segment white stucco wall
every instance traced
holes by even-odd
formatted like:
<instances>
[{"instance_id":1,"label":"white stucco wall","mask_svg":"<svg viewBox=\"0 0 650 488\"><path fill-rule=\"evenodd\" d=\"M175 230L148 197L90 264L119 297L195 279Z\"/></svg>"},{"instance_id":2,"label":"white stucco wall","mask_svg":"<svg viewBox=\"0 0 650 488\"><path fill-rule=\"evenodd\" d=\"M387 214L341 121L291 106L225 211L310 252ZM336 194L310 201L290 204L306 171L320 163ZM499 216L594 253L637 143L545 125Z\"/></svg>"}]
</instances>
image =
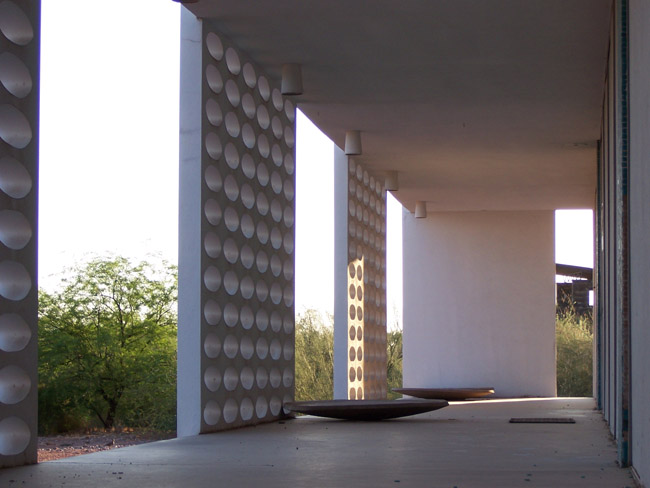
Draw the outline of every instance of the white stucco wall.
<instances>
[{"instance_id":1,"label":"white stucco wall","mask_svg":"<svg viewBox=\"0 0 650 488\"><path fill-rule=\"evenodd\" d=\"M404 387L495 387L497 396L556 395L554 314L555 308L554 215L552 211L521 212L452 212L431 214L425 219L416 219L407 211L403 216L404 304Z\"/></svg>"},{"instance_id":2,"label":"white stucco wall","mask_svg":"<svg viewBox=\"0 0 650 488\"><path fill-rule=\"evenodd\" d=\"M647 206L650 201L650 33L650 3L642 0L631 0L629 4L630 60L630 227L631 359L632 400L631 405L631 461L645 486L650 486L650 375L650 356L647 351L650 340L650 302L648 298L650 290L650 213Z\"/></svg>"}]
</instances>

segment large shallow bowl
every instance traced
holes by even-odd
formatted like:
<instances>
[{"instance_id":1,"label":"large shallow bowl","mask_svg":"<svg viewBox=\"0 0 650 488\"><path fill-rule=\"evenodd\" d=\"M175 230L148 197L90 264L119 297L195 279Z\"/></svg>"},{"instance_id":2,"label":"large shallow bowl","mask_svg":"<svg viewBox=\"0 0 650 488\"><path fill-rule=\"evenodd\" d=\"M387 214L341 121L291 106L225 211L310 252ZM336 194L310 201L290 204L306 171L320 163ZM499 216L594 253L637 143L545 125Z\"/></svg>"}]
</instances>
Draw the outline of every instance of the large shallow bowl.
<instances>
[{"instance_id":1,"label":"large shallow bowl","mask_svg":"<svg viewBox=\"0 0 650 488\"><path fill-rule=\"evenodd\" d=\"M292 412L339 419L352 420L375 421L409 416L436 410L448 406L448 402L444 400L400 400L396 401L388 400L328 400L320 401L288 402L284 404L284 408Z\"/></svg>"},{"instance_id":2,"label":"large shallow bowl","mask_svg":"<svg viewBox=\"0 0 650 488\"><path fill-rule=\"evenodd\" d=\"M392 391L413 397L427 399L441 399L449 401L459 401L469 399L483 398L494 394L494 389L490 387L483 387L481 388L393 388Z\"/></svg>"}]
</instances>

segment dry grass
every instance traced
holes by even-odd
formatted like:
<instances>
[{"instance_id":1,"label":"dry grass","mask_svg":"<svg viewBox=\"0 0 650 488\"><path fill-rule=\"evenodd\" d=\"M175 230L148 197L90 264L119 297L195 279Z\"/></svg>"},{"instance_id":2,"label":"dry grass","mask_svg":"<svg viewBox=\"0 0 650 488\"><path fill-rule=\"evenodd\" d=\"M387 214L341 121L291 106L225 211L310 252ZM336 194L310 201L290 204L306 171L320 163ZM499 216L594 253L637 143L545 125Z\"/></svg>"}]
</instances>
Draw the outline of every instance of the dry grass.
<instances>
[{"instance_id":1,"label":"dry grass","mask_svg":"<svg viewBox=\"0 0 650 488\"><path fill-rule=\"evenodd\" d=\"M592 396L593 366L593 324L591 316L578 316L572 311L556 315L557 383L558 396L588 397Z\"/></svg>"}]
</instances>

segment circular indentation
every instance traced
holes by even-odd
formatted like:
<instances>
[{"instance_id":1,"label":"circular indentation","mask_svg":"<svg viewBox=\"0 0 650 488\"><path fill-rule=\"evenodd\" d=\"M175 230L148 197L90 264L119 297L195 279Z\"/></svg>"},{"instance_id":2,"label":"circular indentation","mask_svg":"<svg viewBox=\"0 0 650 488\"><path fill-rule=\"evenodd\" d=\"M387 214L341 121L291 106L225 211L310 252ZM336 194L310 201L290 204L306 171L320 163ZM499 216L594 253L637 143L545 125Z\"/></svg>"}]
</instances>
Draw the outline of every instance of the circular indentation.
<instances>
[{"instance_id":1,"label":"circular indentation","mask_svg":"<svg viewBox=\"0 0 650 488\"><path fill-rule=\"evenodd\" d=\"M236 357L239 350L239 344L235 336L228 334L224 340L223 347L224 353L228 358L232 359Z\"/></svg>"},{"instance_id":2,"label":"circular indentation","mask_svg":"<svg viewBox=\"0 0 650 488\"><path fill-rule=\"evenodd\" d=\"M284 319L283 320L283 329L285 333L289 334L293 332L295 326L294 321L295 323L295 319L293 315L285 315Z\"/></svg>"},{"instance_id":3,"label":"circular indentation","mask_svg":"<svg viewBox=\"0 0 650 488\"><path fill-rule=\"evenodd\" d=\"M222 312L221 308L218 303L211 299L206 302L204 309L204 315L206 322L210 325L217 325L220 320L222 316Z\"/></svg>"},{"instance_id":4,"label":"circular indentation","mask_svg":"<svg viewBox=\"0 0 650 488\"><path fill-rule=\"evenodd\" d=\"M222 377L220 372L218 368L214 366L211 366L205 369L204 376L204 383L208 389L213 392L218 390L221 385L222 381Z\"/></svg>"},{"instance_id":5,"label":"circular indentation","mask_svg":"<svg viewBox=\"0 0 650 488\"><path fill-rule=\"evenodd\" d=\"M351 326L349 330L349 334L350 340L355 340L356 336L356 327L352 326Z\"/></svg>"},{"instance_id":6,"label":"circular indentation","mask_svg":"<svg viewBox=\"0 0 650 488\"><path fill-rule=\"evenodd\" d=\"M7 352L15 352L23 350L29 342L32 334L28 325L20 315L13 313L9 313L0 316L0 350Z\"/></svg>"},{"instance_id":7,"label":"circular indentation","mask_svg":"<svg viewBox=\"0 0 650 488\"><path fill-rule=\"evenodd\" d=\"M352 382L356 380L356 372L354 367L350 367L349 372L349 381Z\"/></svg>"},{"instance_id":8,"label":"circular indentation","mask_svg":"<svg viewBox=\"0 0 650 488\"><path fill-rule=\"evenodd\" d=\"M358 366L356 372L359 379L360 381L363 377L363 371L361 367L362 366ZM358 389L357 394L357 395L360 399L361 397L361 395Z\"/></svg>"},{"instance_id":9,"label":"circular indentation","mask_svg":"<svg viewBox=\"0 0 650 488\"><path fill-rule=\"evenodd\" d=\"M279 167L282 165L283 159L283 154L281 149L279 145L278 144L274 144L271 150L271 156L274 164Z\"/></svg>"},{"instance_id":10,"label":"circular indentation","mask_svg":"<svg viewBox=\"0 0 650 488\"><path fill-rule=\"evenodd\" d=\"M274 304L279 305L282 299L282 288L280 284L276 282L275 282L271 285L270 294L271 300Z\"/></svg>"},{"instance_id":11,"label":"circular indentation","mask_svg":"<svg viewBox=\"0 0 650 488\"><path fill-rule=\"evenodd\" d=\"M256 343L256 353L259 359L263 360L267 357L269 350L268 342L267 341L264 337L259 337Z\"/></svg>"},{"instance_id":12,"label":"circular indentation","mask_svg":"<svg viewBox=\"0 0 650 488\"><path fill-rule=\"evenodd\" d=\"M29 428L23 420L17 417L13 416L3 419L0 423L0 454L7 456L20 454L25 450L29 443L31 436ZM2 12L0 9L0 22L2 22ZM11 3L6 1L3 4Z\"/></svg>"},{"instance_id":13,"label":"circular indentation","mask_svg":"<svg viewBox=\"0 0 650 488\"><path fill-rule=\"evenodd\" d=\"M358 326L357 329L357 339L361 341L362 339L363 341L363 328L360 326Z\"/></svg>"},{"instance_id":14,"label":"circular indentation","mask_svg":"<svg viewBox=\"0 0 650 488\"><path fill-rule=\"evenodd\" d=\"M356 399L356 390L353 386L349 391L349 399L354 400Z\"/></svg>"},{"instance_id":15,"label":"circular indentation","mask_svg":"<svg viewBox=\"0 0 650 488\"><path fill-rule=\"evenodd\" d=\"M258 388L262 389L265 388L268 383L268 379L269 379L267 370L263 367L258 367L256 371L256 381ZM258 348L258 357L263 360L266 356L266 352L263 357L260 355ZM259 343L262 338L257 342Z\"/></svg>"},{"instance_id":16,"label":"circular indentation","mask_svg":"<svg viewBox=\"0 0 650 488\"><path fill-rule=\"evenodd\" d=\"M223 181L221 175L216 166L212 165L208 165L205 171L204 179L209 189L215 192L220 192L223 186Z\"/></svg>"},{"instance_id":17,"label":"circular indentation","mask_svg":"<svg viewBox=\"0 0 650 488\"><path fill-rule=\"evenodd\" d=\"M241 65L238 53L234 49L230 47L228 47L225 54L226 64L228 69L232 74L237 75L241 72Z\"/></svg>"},{"instance_id":18,"label":"circular indentation","mask_svg":"<svg viewBox=\"0 0 650 488\"><path fill-rule=\"evenodd\" d=\"M234 138L239 136L240 132L240 125L239 120L237 116L234 112L229 112L225 117L225 123L226 129L229 135Z\"/></svg>"},{"instance_id":19,"label":"circular indentation","mask_svg":"<svg viewBox=\"0 0 650 488\"><path fill-rule=\"evenodd\" d=\"M222 247L219 237L213 232L207 232L204 238L204 248L208 256L212 258L216 258L220 255Z\"/></svg>"},{"instance_id":20,"label":"circular indentation","mask_svg":"<svg viewBox=\"0 0 650 488\"><path fill-rule=\"evenodd\" d=\"M283 372L282 381L283 386L287 388L288 388L293 384L294 378L294 374L291 368L285 368Z\"/></svg>"},{"instance_id":21,"label":"circular indentation","mask_svg":"<svg viewBox=\"0 0 650 488\"><path fill-rule=\"evenodd\" d=\"M268 139L265 134L261 134L258 136L257 147L258 145L258 150L261 156L265 158L269 156L270 152L270 147Z\"/></svg>"},{"instance_id":22,"label":"circular indentation","mask_svg":"<svg viewBox=\"0 0 650 488\"><path fill-rule=\"evenodd\" d=\"M269 174L267 166L263 163L260 163L257 168L257 177L260 184L265 187L268 184L269 180Z\"/></svg>"},{"instance_id":23,"label":"circular indentation","mask_svg":"<svg viewBox=\"0 0 650 488\"><path fill-rule=\"evenodd\" d=\"M277 333L281 330L283 321L281 316L277 311L273 311L271 314L270 322L272 331Z\"/></svg>"},{"instance_id":24,"label":"circular indentation","mask_svg":"<svg viewBox=\"0 0 650 488\"><path fill-rule=\"evenodd\" d=\"M256 295L259 301L262 302L266 301L266 300L268 296L268 287L264 281L261 280L256 283Z\"/></svg>"},{"instance_id":25,"label":"circular indentation","mask_svg":"<svg viewBox=\"0 0 650 488\"><path fill-rule=\"evenodd\" d=\"M253 387L255 380L255 374L251 368L246 365L242 370L240 374L240 381L244 389L249 390Z\"/></svg>"},{"instance_id":26,"label":"circular indentation","mask_svg":"<svg viewBox=\"0 0 650 488\"><path fill-rule=\"evenodd\" d=\"M256 107L254 99L250 93L246 93L242 96L241 101L242 107L245 114L249 119L253 119L256 114Z\"/></svg>"},{"instance_id":27,"label":"circular indentation","mask_svg":"<svg viewBox=\"0 0 650 488\"><path fill-rule=\"evenodd\" d=\"M223 280L224 287L227 293L232 296L236 294L238 290L239 286L239 280L235 272L230 270L225 273Z\"/></svg>"},{"instance_id":28,"label":"circular indentation","mask_svg":"<svg viewBox=\"0 0 650 488\"><path fill-rule=\"evenodd\" d=\"M284 235L283 240L283 245L284 249L287 254L292 254L292 253L294 249L294 237L292 232L288 232Z\"/></svg>"},{"instance_id":29,"label":"circular indentation","mask_svg":"<svg viewBox=\"0 0 650 488\"><path fill-rule=\"evenodd\" d=\"M221 417L221 409L217 402L213 400L209 400L206 404L203 414L204 421L209 425L216 425Z\"/></svg>"},{"instance_id":30,"label":"circular indentation","mask_svg":"<svg viewBox=\"0 0 650 488\"><path fill-rule=\"evenodd\" d=\"M250 179L254 178L256 171L255 167L255 163L251 155L245 152L241 159L241 164L242 170L245 176Z\"/></svg>"},{"instance_id":31,"label":"circular indentation","mask_svg":"<svg viewBox=\"0 0 650 488\"><path fill-rule=\"evenodd\" d=\"M272 99L273 105L277 111L281 111L283 110L284 102L280 90L279 91L276 87L272 92Z\"/></svg>"},{"instance_id":32,"label":"circular indentation","mask_svg":"<svg viewBox=\"0 0 650 488\"><path fill-rule=\"evenodd\" d=\"M212 332L211 332L206 335L204 342L204 351L207 357L211 359L217 358L220 354L222 345L218 335Z\"/></svg>"},{"instance_id":33,"label":"circular indentation","mask_svg":"<svg viewBox=\"0 0 650 488\"><path fill-rule=\"evenodd\" d=\"M247 421L253 418L255 409L252 400L249 398L244 398L240 405L240 415L243 421ZM242 376L244 373L242 370ZM249 387L245 389L250 389Z\"/></svg>"},{"instance_id":34,"label":"circular indentation","mask_svg":"<svg viewBox=\"0 0 650 488\"><path fill-rule=\"evenodd\" d=\"M249 88L255 88L257 81L255 70L251 63L245 63L242 70L243 77L246 84Z\"/></svg>"},{"instance_id":35,"label":"circular indentation","mask_svg":"<svg viewBox=\"0 0 650 488\"><path fill-rule=\"evenodd\" d=\"M225 193L227 197L230 201L236 201L239 197L239 188L236 179L232 175L228 174L225 179L224 183L224 187Z\"/></svg>"},{"instance_id":36,"label":"circular indentation","mask_svg":"<svg viewBox=\"0 0 650 488\"><path fill-rule=\"evenodd\" d=\"M2 156L0 159L0 189L11 197L17 199L25 197L31 191L32 185L32 180L30 174L23 165L11 156Z\"/></svg>"},{"instance_id":37,"label":"circular indentation","mask_svg":"<svg viewBox=\"0 0 650 488\"><path fill-rule=\"evenodd\" d=\"M270 352L271 357L273 360L277 360L280 358L282 351L282 347L279 340L274 338L271 342L269 350ZM273 381L272 379L272 383L273 385Z\"/></svg>"},{"instance_id":38,"label":"circular indentation","mask_svg":"<svg viewBox=\"0 0 650 488\"><path fill-rule=\"evenodd\" d=\"M216 133L211 132L206 135L205 142L205 147L208 154L212 159L217 160L221 158L223 151L220 139Z\"/></svg>"},{"instance_id":39,"label":"circular indentation","mask_svg":"<svg viewBox=\"0 0 650 488\"><path fill-rule=\"evenodd\" d=\"M359 306L358 306L356 311L358 320L361 321L363 320L363 311L361 307Z\"/></svg>"},{"instance_id":40,"label":"circular indentation","mask_svg":"<svg viewBox=\"0 0 650 488\"><path fill-rule=\"evenodd\" d=\"M231 238L227 238L224 244L223 249L224 255L227 261L232 264L236 263L239 257L239 250L237 245L235 241Z\"/></svg>"},{"instance_id":41,"label":"circular indentation","mask_svg":"<svg viewBox=\"0 0 650 488\"><path fill-rule=\"evenodd\" d=\"M263 105L257 106L257 120L260 127L265 130L269 128L270 122L270 117L267 108Z\"/></svg>"},{"instance_id":42,"label":"circular indentation","mask_svg":"<svg viewBox=\"0 0 650 488\"><path fill-rule=\"evenodd\" d=\"M292 181L288 179L286 179L283 184L283 189L285 197L288 201L292 201L294 199L295 191L294 186Z\"/></svg>"},{"instance_id":43,"label":"circular indentation","mask_svg":"<svg viewBox=\"0 0 650 488\"><path fill-rule=\"evenodd\" d=\"M34 36L34 32L30 21L26 14L12 1L4 1L0 3L0 30L6 38L15 44L22 46L29 44L32 40Z\"/></svg>"},{"instance_id":44,"label":"circular indentation","mask_svg":"<svg viewBox=\"0 0 650 488\"><path fill-rule=\"evenodd\" d=\"M291 148L293 148L295 144L295 135L292 128L288 126L284 128L284 135L285 143Z\"/></svg>"},{"instance_id":45,"label":"circular indentation","mask_svg":"<svg viewBox=\"0 0 650 488\"><path fill-rule=\"evenodd\" d=\"M236 82L230 79L226 82L225 87L226 95L230 103L234 107L238 107L241 100L239 89L237 86Z\"/></svg>"},{"instance_id":46,"label":"circular indentation","mask_svg":"<svg viewBox=\"0 0 650 488\"><path fill-rule=\"evenodd\" d=\"M216 60L219 61L223 58L223 45L221 40L215 33L211 32L206 35L206 46L210 55Z\"/></svg>"},{"instance_id":47,"label":"circular indentation","mask_svg":"<svg viewBox=\"0 0 650 488\"><path fill-rule=\"evenodd\" d=\"M282 245L282 241L283 241L282 235L280 231L277 227L273 227L271 230L271 235L270 233L271 240L271 244L274 249L279 250Z\"/></svg>"},{"instance_id":48,"label":"circular indentation","mask_svg":"<svg viewBox=\"0 0 650 488\"><path fill-rule=\"evenodd\" d=\"M255 134L253 128L247 123L245 123L242 128L242 135L243 141L246 147L250 149L254 148L255 142Z\"/></svg>"},{"instance_id":49,"label":"circular indentation","mask_svg":"<svg viewBox=\"0 0 650 488\"><path fill-rule=\"evenodd\" d=\"M221 275L218 269L214 266L209 266L206 270L204 274L204 283L207 289L213 292L217 291L221 285Z\"/></svg>"},{"instance_id":50,"label":"circular indentation","mask_svg":"<svg viewBox=\"0 0 650 488\"><path fill-rule=\"evenodd\" d=\"M295 107L293 103L289 100L285 98L284 107L285 115L286 115L289 120L292 124L295 120Z\"/></svg>"},{"instance_id":51,"label":"circular indentation","mask_svg":"<svg viewBox=\"0 0 650 488\"><path fill-rule=\"evenodd\" d=\"M274 193L279 194L281 193L283 187L283 183L282 178L278 172L277 171L273 171L271 175L271 187Z\"/></svg>"},{"instance_id":52,"label":"circular indentation","mask_svg":"<svg viewBox=\"0 0 650 488\"><path fill-rule=\"evenodd\" d=\"M361 280L363 279L363 271L361 266L359 265L358 264L356 272L357 276L358 279Z\"/></svg>"},{"instance_id":53,"label":"circular indentation","mask_svg":"<svg viewBox=\"0 0 650 488\"><path fill-rule=\"evenodd\" d=\"M246 269L251 269L254 263L254 252L248 244L243 245L240 254L241 261Z\"/></svg>"},{"instance_id":54,"label":"circular indentation","mask_svg":"<svg viewBox=\"0 0 650 488\"><path fill-rule=\"evenodd\" d=\"M226 227L229 231L234 232L238 230L239 224L239 217L236 211L232 207L227 207L224 213L224 219Z\"/></svg>"},{"instance_id":55,"label":"circular indentation","mask_svg":"<svg viewBox=\"0 0 650 488\"><path fill-rule=\"evenodd\" d=\"M268 227L265 222L261 221L259 221L257 225L257 237L259 241L261 244L265 244L268 242L269 236L269 232Z\"/></svg>"},{"instance_id":56,"label":"circular indentation","mask_svg":"<svg viewBox=\"0 0 650 488\"><path fill-rule=\"evenodd\" d=\"M239 410L237 402L234 398L230 397L226 401L224 405L223 412L223 417L225 422L229 424L234 422L237 418L238 412Z\"/></svg>"},{"instance_id":57,"label":"circular indentation","mask_svg":"<svg viewBox=\"0 0 650 488\"><path fill-rule=\"evenodd\" d=\"M281 205L279 201L275 199L273 199L270 206L271 214L272 218L275 222L279 222L282 220L282 216L283 210Z\"/></svg>"},{"instance_id":58,"label":"circular indentation","mask_svg":"<svg viewBox=\"0 0 650 488\"><path fill-rule=\"evenodd\" d=\"M294 172L295 168L295 164L293 156L291 153L289 153L285 155L284 159L284 163L285 171L291 176Z\"/></svg>"},{"instance_id":59,"label":"circular indentation","mask_svg":"<svg viewBox=\"0 0 650 488\"><path fill-rule=\"evenodd\" d=\"M350 265L349 263L348 269L350 277L350 278L354 279L356 275L356 269L355 265L351 263Z\"/></svg>"},{"instance_id":60,"label":"circular indentation","mask_svg":"<svg viewBox=\"0 0 650 488\"><path fill-rule=\"evenodd\" d=\"M350 305L349 310L349 316L351 320L355 320L356 318L356 308L354 305Z\"/></svg>"},{"instance_id":61,"label":"circular indentation","mask_svg":"<svg viewBox=\"0 0 650 488\"><path fill-rule=\"evenodd\" d=\"M261 331L265 331L268 327L269 321L269 317L267 312L263 309L258 309L256 314L256 318L255 319L257 328Z\"/></svg>"},{"instance_id":62,"label":"circular indentation","mask_svg":"<svg viewBox=\"0 0 650 488\"><path fill-rule=\"evenodd\" d=\"M284 275L284 279L289 280L294 277L293 276L294 267L293 264L293 259L287 259L282 266L282 272Z\"/></svg>"},{"instance_id":63,"label":"circular indentation","mask_svg":"<svg viewBox=\"0 0 650 488\"><path fill-rule=\"evenodd\" d=\"M253 281L251 277L247 276L241 280L240 288L241 292L243 298L248 299L252 298L255 290L255 286ZM244 319L243 317L244 309L242 309L241 316L242 323ZM252 325L253 318L252 317L252 313L251 311L250 324ZM248 326L244 328L249 328Z\"/></svg>"},{"instance_id":64,"label":"circular indentation","mask_svg":"<svg viewBox=\"0 0 650 488\"><path fill-rule=\"evenodd\" d=\"M231 366L225 369L223 380L223 384L227 391L233 391L237 388L239 381L239 376L237 370Z\"/></svg>"},{"instance_id":65,"label":"circular indentation","mask_svg":"<svg viewBox=\"0 0 650 488\"><path fill-rule=\"evenodd\" d=\"M270 401L270 409L273 416L275 416L279 415L282 410L282 401L277 396L273 396Z\"/></svg>"},{"instance_id":66,"label":"circular indentation","mask_svg":"<svg viewBox=\"0 0 650 488\"><path fill-rule=\"evenodd\" d=\"M260 94L260 95L264 101L268 101L270 96L270 87L268 81L265 76L260 76L258 80L258 90Z\"/></svg>"},{"instance_id":67,"label":"circular indentation","mask_svg":"<svg viewBox=\"0 0 650 488\"><path fill-rule=\"evenodd\" d=\"M241 187L240 194L243 205L248 209L252 209L255 204L255 196L254 192L252 188L248 183L244 183ZM244 217L242 217L242 228L244 225Z\"/></svg>"},{"instance_id":68,"label":"circular indentation","mask_svg":"<svg viewBox=\"0 0 650 488\"><path fill-rule=\"evenodd\" d=\"M258 419L261 419L265 417L267 413L268 409L268 404L267 400L263 397L262 396L258 396L256 400L255 408L255 412Z\"/></svg>"},{"instance_id":69,"label":"circular indentation","mask_svg":"<svg viewBox=\"0 0 650 488\"><path fill-rule=\"evenodd\" d=\"M282 263L280 259L277 255L274 254L271 256L270 265L272 273L275 277L278 277L282 271Z\"/></svg>"},{"instance_id":70,"label":"circular indentation","mask_svg":"<svg viewBox=\"0 0 650 488\"><path fill-rule=\"evenodd\" d=\"M20 367L13 365L8 365L0 370L0 402L7 404L15 404L25 399L31 388L31 380L28 374Z\"/></svg>"},{"instance_id":71,"label":"circular indentation","mask_svg":"<svg viewBox=\"0 0 650 488\"><path fill-rule=\"evenodd\" d=\"M294 301L294 293L293 284L290 284L285 286L283 293L283 297L285 306L290 307L293 305Z\"/></svg>"},{"instance_id":72,"label":"circular indentation","mask_svg":"<svg viewBox=\"0 0 650 488\"><path fill-rule=\"evenodd\" d=\"M231 303L226 303L223 314L224 316L224 320L227 326L232 328L236 325L239 319L239 311L235 305Z\"/></svg>"},{"instance_id":73,"label":"circular indentation","mask_svg":"<svg viewBox=\"0 0 650 488\"><path fill-rule=\"evenodd\" d=\"M0 241L9 248L15 250L23 249L30 241L32 237L32 231L30 223L22 213L12 210L2 210L0 213Z\"/></svg>"},{"instance_id":74,"label":"circular indentation","mask_svg":"<svg viewBox=\"0 0 650 488\"><path fill-rule=\"evenodd\" d=\"M20 58L9 52L0 53L0 82L6 89L10 93L14 96L21 99L25 97L31 92L33 84L30 71Z\"/></svg>"},{"instance_id":75,"label":"circular indentation","mask_svg":"<svg viewBox=\"0 0 650 488\"><path fill-rule=\"evenodd\" d=\"M223 89L223 80L221 75L217 67L209 63L206 68L205 74L206 76L206 80L211 91L218 95Z\"/></svg>"},{"instance_id":76,"label":"circular indentation","mask_svg":"<svg viewBox=\"0 0 650 488\"><path fill-rule=\"evenodd\" d=\"M292 227L294 223L294 211L292 206L289 206L284 209L283 216L283 220L286 227Z\"/></svg>"},{"instance_id":77,"label":"circular indentation","mask_svg":"<svg viewBox=\"0 0 650 488\"><path fill-rule=\"evenodd\" d=\"M282 137L283 133L283 126L281 121L279 117L275 116L272 118L271 125L272 131L276 139L280 139Z\"/></svg>"},{"instance_id":78,"label":"circular indentation","mask_svg":"<svg viewBox=\"0 0 650 488\"><path fill-rule=\"evenodd\" d=\"M359 361L362 361L363 359L363 351L360 345L357 349L357 357Z\"/></svg>"},{"instance_id":79,"label":"circular indentation","mask_svg":"<svg viewBox=\"0 0 650 488\"><path fill-rule=\"evenodd\" d=\"M223 121L223 115L220 107L214 99L210 98L206 103L206 115L210 123L214 126L219 126Z\"/></svg>"},{"instance_id":80,"label":"circular indentation","mask_svg":"<svg viewBox=\"0 0 650 488\"><path fill-rule=\"evenodd\" d=\"M257 268L260 273L265 273L268 268L269 262L267 254L262 250L261 250L257 253L256 260L256 264Z\"/></svg>"},{"instance_id":81,"label":"circular indentation","mask_svg":"<svg viewBox=\"0 0 650 488\"><path fill-rule=\"evenodd\" d=\"M0 106L0 138L13 147L19 149L23 149L32 141L32 132L30 124L28 120L21 111L11 105L4 104Z\"/></svg>"},{"instance_id":82,"label":"circular indentation","mask_svg":"<svg viewBox=\"0 0 650 488\"><path fill-rule=\"evenodd\" d=\"M245 336L241 338L240 348L240 352L243 358L247 360L251 359L254 353L255 349L252 340L249 336Z\"/></svg>"},{"instance_id":83,"label":"circular indentation","mask_svg":"<svg viewBox=\"0 0 650 488\"><path fill-rule=\"evenodd\" d=\"M276 367L272 367L270 371L269 378L270 383L273 388L277 388L280 386L282 377L280 370Z\"/></svg>"},{"instance_id":84,"label":"circular indentation","mask_svg":"<svg viewBox=\"0 0 650 488\"><path fill-rule=\"evenodd\" d=\"M32 285L31 277L23 265L13 261L5 260L0 263L0 296L13 301L18 301L24 299L31 289Z\"/></svg>"},{"instance_id":85,"label":"circular indentation","mask_svg":"<svg viewBox=\"0 0 650 488\"><path fill-rule=\"evenodd\" d=\"M292 359L294 355L294 347L292 342L290 341L286 341L283 347L283 358L288 361Z\"/></svg>"},{"instance_id":86,"label":"circular indentation","mask_svg":"<svg viewBox=\"0 0 650 488\"><path fill-rule=\"evenodd\" d=\"M268 199L264 193L260 192L257 196L257 209L259 214L263 216L267 215L267 214L269 210L269 204Z\"/></svg>"},{"instance_id":87,"label":"circular indentation","mask_svg":"<svg viewBox=\"0 0 650 488\"><path fill-rule=\"evenodd\" d=\"M349 287L349 297L354 300L356 296L356 289L354 285L352 283Z\"/></svg>"}]
</instances>

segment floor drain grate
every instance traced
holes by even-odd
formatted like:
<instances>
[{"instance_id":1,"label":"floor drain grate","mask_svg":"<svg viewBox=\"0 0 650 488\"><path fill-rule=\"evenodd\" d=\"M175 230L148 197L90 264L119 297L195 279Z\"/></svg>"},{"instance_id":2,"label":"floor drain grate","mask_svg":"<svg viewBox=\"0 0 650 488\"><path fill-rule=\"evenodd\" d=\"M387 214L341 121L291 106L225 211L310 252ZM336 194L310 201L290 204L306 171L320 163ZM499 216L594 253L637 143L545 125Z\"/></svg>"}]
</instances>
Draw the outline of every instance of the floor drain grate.
<instances>
[{"instance_id":1,"label":"floor drain grate","mask_svg":"<svg viewBox=\"0 0 650 488\"><path fill-rule=\"evenodd\" d=\"M545 417L547 418L511 418L509 422L512 423L546 423L569 424L573 424L577 422L572 418L560 417L562 418Z\"/></svg>"}]
</instances>

